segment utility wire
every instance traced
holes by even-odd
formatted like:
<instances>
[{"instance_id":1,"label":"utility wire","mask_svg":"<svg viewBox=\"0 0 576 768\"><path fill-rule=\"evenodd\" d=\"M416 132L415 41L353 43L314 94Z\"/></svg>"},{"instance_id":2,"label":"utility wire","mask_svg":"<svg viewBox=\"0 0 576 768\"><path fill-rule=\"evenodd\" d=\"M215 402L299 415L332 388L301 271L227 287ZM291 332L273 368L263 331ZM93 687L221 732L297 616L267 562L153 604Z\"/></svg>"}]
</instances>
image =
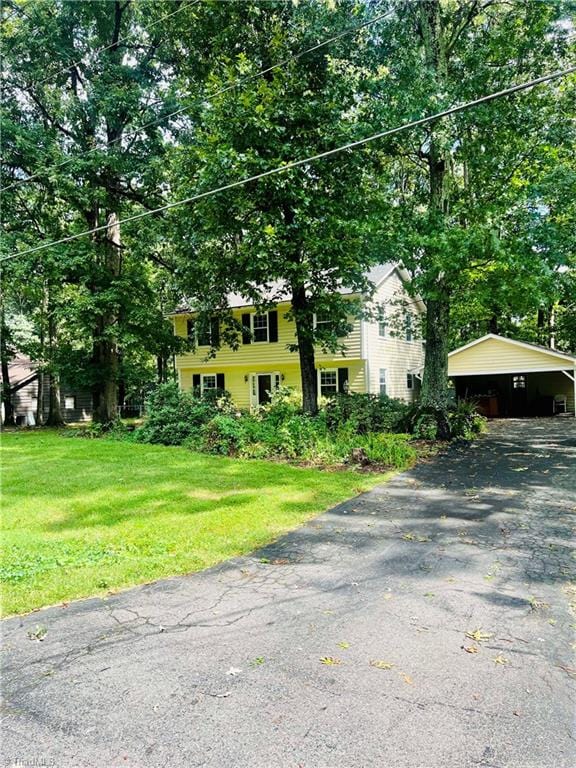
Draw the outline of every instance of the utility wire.
<instances>
[{"instance_id":1,"label":"utility wire","mask_svg":"<svg viewBox=\"0 0 576 768\"><path fill-rule=\"evenodd\" d=\"M227 85L213 91L199 98L190 105L181 107L170 113L158 117L112 140L101 146L92 148L76 155L70 157L54 165L48 166L27 178L16 181L3 188L4 191L32 181L40 176L43 171L59 168L86 155L99 151L115 143L129 139L144 130L158 123L188 111L198 104L202 104L284 66L303 57L348 35L352 34L377 22L391 15L395 11L392 9L359 24L348 27L341 32L323 41L305 49L253 74L236 79Z\"/></svg>"},{"instance_id":2,"label":"utility wire","mask_svg":"<svg viewBox=\"0 0 576 768\"><path fill-rule=\"evenodd\" d=\"M385 137L438 120L491 101L523 91L543 83L564 77L576 71L576 65L567 69L557 71L523 83L518 84L442 111L369 136L300 160L292 161L283 165L249 177L228 183L216 188L149 210L124 218L115 223L117 226L203 199L266 177L287 171L334 155L340 152L356 148ZM0 262L14 258L45 250L51 247L72 241L88 235L108 229L110 225L104 224L58 240L11 254L1 259Z\"/></svg>"}]
</instances>

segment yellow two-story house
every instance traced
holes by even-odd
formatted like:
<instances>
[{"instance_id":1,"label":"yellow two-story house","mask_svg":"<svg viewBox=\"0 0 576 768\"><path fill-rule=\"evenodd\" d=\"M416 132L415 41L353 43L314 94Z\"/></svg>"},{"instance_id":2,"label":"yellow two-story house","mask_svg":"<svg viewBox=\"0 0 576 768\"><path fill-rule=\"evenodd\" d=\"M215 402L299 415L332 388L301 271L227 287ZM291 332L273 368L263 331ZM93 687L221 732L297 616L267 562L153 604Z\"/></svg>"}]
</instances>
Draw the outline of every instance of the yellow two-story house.
<instances>
[{"instance_id":1,"label":"yellow two-story house","mask_svg":"<svg viewBox=\"0 0 576 768\"><path fill-rule=\"evenodd\" d=\"M319 395L326 396L342 391L379 393L409 401L414 400L419 382L412 372L421 368L424 362L423 345L419 334L420 318L424 310L423 303L408 296L405 286L410 276L397 265L389 263L374 267L367 276L376 288L369 303L380 308L380 317L374 320L351 318L352 331L343 341L344 353L327 353L317 350L316 355ZM209 359L210 332L198 336L193 312L184 308L171 314L176 334L185 338L195 333L195 350L176 357L176 367L180 389L187 390L199 388L201 392L216 388L228 390L239 408L255 407L268 401L272 392L281 385L301 389L298 352L290 351L290 345L296 344L295 325L285 317L291 307L289 301L279 301L274 310L260 313L240 295L229 296L229 306L238 322L251 332L244 334L237 350L223 346ZM398 317L398 306L402 306L403 320L400 333L397 322L392 322L392 315Z\"/></svg>"}]
</instances>

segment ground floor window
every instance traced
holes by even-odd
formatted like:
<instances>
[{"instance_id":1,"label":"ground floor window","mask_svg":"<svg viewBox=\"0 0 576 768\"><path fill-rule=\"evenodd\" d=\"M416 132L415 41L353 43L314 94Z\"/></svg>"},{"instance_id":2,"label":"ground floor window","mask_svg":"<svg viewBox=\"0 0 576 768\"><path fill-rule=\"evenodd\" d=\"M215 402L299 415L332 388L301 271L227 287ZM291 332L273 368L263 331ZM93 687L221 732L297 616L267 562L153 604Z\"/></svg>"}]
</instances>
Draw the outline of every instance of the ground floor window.
<instances>
[{"instance_id":1,"label":"ground floor window","mask_svg":"<svg viewBox=\"0 0 576 768\"><path fill-rule=\"evenodd\" d=\"M406 376L406 386L408 390L413 390L414 388L414 374L408 372Z\"/></svg>"},{"instance_id":2,"label":"ground floor window","mask_svg":"<svg viewBox=\"0 0 576 768\"><path fill-rule=\"evenodd\" d=\"M64 400L64 405L65 409L75 409L76 405L74 396L66 396Z\"/></svg>"},{"instance_id":3,"label":"ground floor window","mask_svg":"<svg viewBox=\"0 0 576 768\"><path fill-rule=\"evenodd\" d=\"M383 395L387 395L386 373L386 369L379 369L379 393Z\"/></svg>"},{"instance_id":4,"label":"ground floor window","mask_svg":"<svg viewBox=\"0 0 576 768\"><path fill-rule=\"evenodd\" d=\"M320 370L320 394L323 396L328 396L338 392L338 378L336 369Z\"/></svg>"},{"instance_id":5,"label":"ground floor window","mask_svg":"<svg viewBox=\"0 0 576 768\"><path fill-rule=\"evenodd\" d=\"M203 395L205 391L209 390L213 390L217 388L217 378L215 374L201 374L201 392Z\"/></svg>"}]
</instances>

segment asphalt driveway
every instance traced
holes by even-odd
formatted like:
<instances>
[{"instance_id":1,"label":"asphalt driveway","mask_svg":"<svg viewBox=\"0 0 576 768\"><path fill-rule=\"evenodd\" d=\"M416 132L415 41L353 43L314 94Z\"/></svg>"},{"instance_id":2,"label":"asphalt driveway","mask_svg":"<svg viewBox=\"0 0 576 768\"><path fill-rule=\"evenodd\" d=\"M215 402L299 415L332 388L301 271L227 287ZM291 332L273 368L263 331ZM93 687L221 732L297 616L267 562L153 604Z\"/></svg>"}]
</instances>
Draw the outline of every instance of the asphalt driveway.
<instances>
[{"instance_id":1,"label":"asphalt driveway","mask_svg":"<svg viewBox=\"0 0 576 768\"><path fill-rule=\"evenodd\" d=\"M576 765L574 629L576 619L569 609L576 508L576 419L495 422L489 435L469 446L458 446L369 493L331 511L249 558L237 559L197 575L166 580L108 598L80 602L3 622L4 673L3 765L90 767L341 768L376 766L380 768L566 768ZM47 629L44 641L29 638L38 625Z\"/></svg>"}]
</instances>

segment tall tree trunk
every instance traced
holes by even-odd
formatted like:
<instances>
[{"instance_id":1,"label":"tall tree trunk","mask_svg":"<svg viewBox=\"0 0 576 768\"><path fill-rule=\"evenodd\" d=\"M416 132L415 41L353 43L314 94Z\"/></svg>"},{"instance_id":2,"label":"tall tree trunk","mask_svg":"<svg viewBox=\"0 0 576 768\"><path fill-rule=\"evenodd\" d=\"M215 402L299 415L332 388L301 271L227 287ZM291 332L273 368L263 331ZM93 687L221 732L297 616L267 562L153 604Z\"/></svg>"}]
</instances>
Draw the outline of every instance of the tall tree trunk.
<instances>
[{"instance_id":1,"label":"tall tree trunk","mask_svg":"<svg viewBox=\"0 0 576 768\"><path fill-rule=\"evenodd\" d=\"M48 416L46 420L46 426L59 427L64 426L65 422L63 416L61 406L61 394L60 377L58 372L54 371L50 374L49 397L49 405Z\"/></svg>"},{"instance_id":2,"label":"tall tree trunk","mask_svg":"<svg viewBox=\"0 0 576 768\"><path fill-rule=\"evenodd\" d=\"M5 320L4 306L2 302L0 306L0 356L1 362L2 384L1 400L4 412L3 424L6 426L15 426L14 411L10 381L9 363L11 355L11 350L9 350L7 340L8 335Z\"/></svg>"},{"instance_id":3,"label":"tall tree trunk","mask_svg":"<svg viewBox=\"0 0 576 768\"><path fill-rule=\"evenodd\" d=\"M37 426L42 426L44 419L44 410L43 406L44 396L44 379L45 375L44 371L39 371L37 381L37 401L35 418L35 422Z\"/></svg>"},{"instance_id":4,"label":"tall tree trunk","mask_svg":"<svg viewBox=\"0 0 576 768\"><path fill-rule=\"evenodd\" d=\"M315 352L313 338L313 314L303 285L292 285L292 306L296 330L301 374L302 402L303 412L314 416L318 411L318 383L315 362Z\"/></svg>"},{"instance_id":5,"label":"tall tree trunk","mask_svg":"<svg viewBox=\"0 0 576 768\"><path fill-rule=\"evenodd\" d=\"M113 423L117 419L118 409L118 378L119 366L117 341L115 337L115 329L117 322L117 313L114 307L108 306L101 313L97 320L93 338L93 362L96 372L96 382L93 388L93 421L105 425ZM105 245L105 268L111 284L121 274L120 235L116 214L111 214L108 219L107 241Z\"/></svg>"},{"instance_id":6,"label":"tall tree trunk","mask_svg":"<svg viewBox=\"0 0 576 768\"><path fill-rule=\"evenodd\" d=\"M55 351L57 344L57 322L53 307L49 306L48 313L48 346L50 361L49 396L49 402L48 415L46 421L46 426L59 427L65 424L62 412L61 405L60 375L54 364Z\"/></svg>"},{"instance_id":7,"label":"tall tree trunk","mask_svg":"<svg viewBox=\"0 0 576 768\"><path fill-rule=\"evenodd\" d=\"M438 438L447 440L450 436L450 427L447 414L449 405L448 378L448 373L447 369L450 307L449 302L446 298L428 300L425 329L426 345L424 370L420 400L420 408L422 412L434 416L437 426Z\"/></svg>"},{"instance_id":8,"label":"tall tree trunk","mask_svg":"<svg viewBox=\"0 0 576 768\"><path fill-rule=\"evenodd\" d=\"M448 379L448 344L450 325L450 295L444 274L431 270L427 300L425 364L420 401L421 412L432 415L436 422L438 438L444 439L450 438L450 428L448 416L449 402ZM450 156L435 132L435 126L431 127L429 139L429 147L426 155L428 167L429 191L429 219L434 229L441 233L448 225L446 219L449 212L448 188L450 168ZM435 72L437 84L440 89L447 78L447 57L442 24L440 0L423 0L416 6L427 66ZM436 262L435 253L431 251L429 260L432 265Z\"/></svg>"},{"instance_id":9,"label":"tall tree trunk","mask_svg":"<svg viewBox=\"0 0 576 768\"><path fill-rule=\"evenodd\" d=\"M2 403L4 414L3 424L6 426L15 426L14 412L10 382L9 368L9 364L7 356L4 351L5 344L2 341L1 369L2 371ZM2 338L4 335L2 332Z\"/></svg>"},{"instance_id":10,"label":"tall tree trunk","mask_svg":"<svg viewBox=\"0 0 576 768\"><path fill-rule=\"evenodd\" d=\"M35 421L37 426L42 426L44 419L44 389L45 377L44 366L46 355L46 323L47 317L50 307L50 301L48 281L44 281L39 323L39 358L40 368L38 372L37 387L37 403Z\"/></svg>"}]
</instances>

